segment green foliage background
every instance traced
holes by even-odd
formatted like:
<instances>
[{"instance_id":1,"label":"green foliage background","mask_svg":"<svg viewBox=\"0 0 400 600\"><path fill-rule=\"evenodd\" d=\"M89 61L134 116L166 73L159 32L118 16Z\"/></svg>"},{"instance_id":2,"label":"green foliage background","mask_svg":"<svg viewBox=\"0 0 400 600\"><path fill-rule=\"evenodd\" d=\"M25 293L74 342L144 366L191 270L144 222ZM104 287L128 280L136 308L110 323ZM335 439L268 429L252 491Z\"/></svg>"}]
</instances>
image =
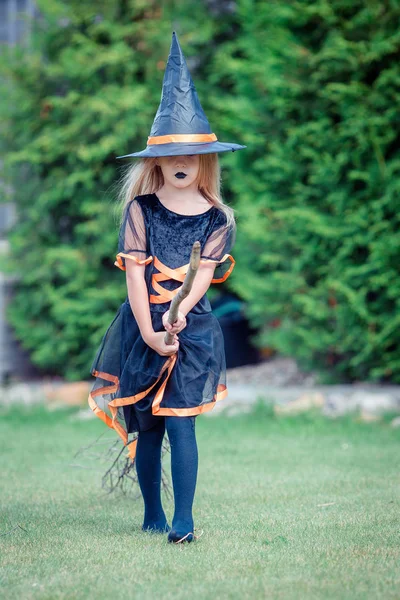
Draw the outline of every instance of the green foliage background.
<instances>
[{"instance_id":1,"label":"green foliage background","mask_svg":"<svg viewBox=\"0 0 400 600\"><path fill-rule=\"evenodd\" d=\"M183 5L143 1L66 3L56 0L39 2L42 17L30 52L5 53L0 70L9 101L0 107L4 177L15 187L19 223L11 234L12 260L9 268L21 276L8 317L34 362L48 372L60 373L69 378L85 377L101 336L125 295L125 280L113 265L116 248L117 221L113 206L114 185L120 172L115 156L144 147L158 105L172 28L177 31L206 114L219 138L245 143L247 150L222 156L224 197L237 211L238 235L234 253L237 265L227 284L246 301L249 319L261 330L256 342L296 358L303 368L318 368L326 381L363 379L400 382L399 305L400 288L399 181L400 8L398 2L372 3L331 0L276 2L238 0L233 11L232 3L188 2Z\"/></svg>"},{"instance_id":2,"label":"green foliage background","mask_svg":"<svg viewBox=\"0 0 400 600\"><path fill-rule=\"evenodd\" d=\"M238 95L246 105L236 112L235 121L249 147L248 151L241 153L230 180L242 219L240 223L242 247L234 284L236 290L247 300L252 321L263 328L262 340L297 358L305 366L316 366L334 379L360 379L400 381L399 306L400 239L399 234L399 161L400 7L398 2L319 2L264 3L242 2L238 19L243 29L232 45L229 61L222 53L216 60L215 70L223 80L227 68L233 74L231 95ZM279 327L266 327L275 320L279 318Z\"/></svg>"}]
</instances>

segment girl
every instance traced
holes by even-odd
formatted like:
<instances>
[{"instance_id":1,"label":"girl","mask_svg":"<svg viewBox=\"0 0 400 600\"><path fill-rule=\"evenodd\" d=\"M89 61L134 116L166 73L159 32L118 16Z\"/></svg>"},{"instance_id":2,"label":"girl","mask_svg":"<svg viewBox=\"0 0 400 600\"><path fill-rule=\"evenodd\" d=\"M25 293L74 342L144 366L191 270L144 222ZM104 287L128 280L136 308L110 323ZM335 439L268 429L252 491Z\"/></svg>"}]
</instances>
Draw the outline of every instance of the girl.
<instances>
[{"instance_id":1,"label":"girl","mask_svg":"<svg viewBox=\"0 0 400 600\"><path fill-rule=\"evenodd\" d=\"M127 155L141 158L126 174L121 189L122 217L115 265L126 272L127 297L104 336L91 369L96 380L89 397L89 404L98 416L117 431L127 445L129 432L139 434L129 445L131 458L136 460L137 475L144 502L143 531L168 532L168 541L178 543L195 539L192 509L197 479L198 455L195 432L195 418L199 414L212 409L216 402L227 396L224 347L222 331L205 294L210 284L226 281L236 262L229 253L234 243L235 225L232 209L223 204L220 195L220 173L217 153L245 148L236 144L220 143L212 132L199 101L177 38L174 32L163 85L162 96L145 151ZM201 244L201 261L191 292L181 303L178 318L172 326L167 322L170 302L181 286L188 268L192 245L197 239ZM161 447L166 429L171 447L171 469L175 506L172 527L168 524L161 502ZM164 338L166 329L175 337L172 345L165 345Z\"/></svg>"}]
</instances>

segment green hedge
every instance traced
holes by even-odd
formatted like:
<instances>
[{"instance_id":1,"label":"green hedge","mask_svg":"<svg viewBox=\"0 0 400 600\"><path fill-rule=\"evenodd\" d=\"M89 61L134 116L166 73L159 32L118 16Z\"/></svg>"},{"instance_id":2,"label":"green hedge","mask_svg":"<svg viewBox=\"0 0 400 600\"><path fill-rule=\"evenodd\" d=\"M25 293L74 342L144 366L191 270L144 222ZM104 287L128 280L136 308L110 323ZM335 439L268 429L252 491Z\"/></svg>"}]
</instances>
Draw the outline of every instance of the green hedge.
<instances>
[{"instance_id":1,"label":"green hedge","mask_svg":"<svg viewBox=\"0 0 400 600\"><path fill-rule=\"evenodd\" d=\"M9 197L17 203L17 225L10 233L11 255L2 265L3 270L19 274L13 301L8 307L7 316L24 348L29 351L33 363L47 373L60 374L71 380L90 377L89 368L102 336L126 294L125 276L113 265L118 243L118 215L116 211L116 186L127 161L116 161L116 156L144 148L159 103L163 77L171 40L173 12L170 3L150 3L146 0L88 1L39 0L40 17L34 24L32 43L28 48L2 48L0 59L0 91L4 101L0 105L0 149L5 158L0 176L15 189ZM208 46L213 33L211 27L195 28L193 23L208 22L204 6L200 3L179 10L179 37L188 58L196 53L199 46Z\"/></svg>"},{"instance_id":2,"label":"green hedge","mask_svg":"<svg viewBox=\"0 0 400 600\"><path fill-rule=\"evenodd\" d=\"M169 3L128 2L69 2L43 0L35 46L27 53L4 52L0 71L11 102L0 107L1 147L6 153L2 176L15 187L19 224L11 234L12 260L9 268L21 274L8 318L38 367L70 378L85 377L101 335L125 295L125 280L112 264L116 248L117 217L113 209L114 185L120 171L114 156L144 147L158 104L172 27L177 30L206 113L219 139L246 143L248 149L222 157L225 199L237 210L238 234L235 250L236 267L228 283L247 303L248 318L261 330L256 342L298 359L302 367L319 369L326 380L400 380L399 312L399 269L400 247L397 210L399 203L399 138L400 37L398 4L311 0L289 3L238 0L233 11L232 4L189 2L174 12Z\"/></svg>"},{"instance_id":3,"label":"green hedge","mask_svg":"<svg viewBox=\"0 0 400 600\"><path fill-rule=\"evenodd\" d=\"M236 200L239 236L236 251L237 264L233 287L248 303L248 312L253 323L261 328L259 342L297 359L304 368L318 368L324 381L368 380L400 382L400 248L399 225L400 159L399 150L400 52L400 3L375 3L332 1L273 3L242 1L236 18L241 31L234 41L221 45L211 68L221 84L227 79L232 83L228 94L222 94L215 110L235 122L235 132L249 148L233 158L227 182Z\"/></svg>"}]
</instances>

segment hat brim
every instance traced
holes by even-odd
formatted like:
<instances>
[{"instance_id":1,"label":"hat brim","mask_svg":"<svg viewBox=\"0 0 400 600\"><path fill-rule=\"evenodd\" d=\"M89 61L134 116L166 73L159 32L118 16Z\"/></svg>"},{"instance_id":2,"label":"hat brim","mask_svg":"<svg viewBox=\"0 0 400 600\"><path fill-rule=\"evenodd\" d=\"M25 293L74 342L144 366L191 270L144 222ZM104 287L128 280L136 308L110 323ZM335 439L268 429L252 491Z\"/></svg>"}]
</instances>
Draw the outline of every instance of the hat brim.
<instances>
[{"instance_id":1,"label":"hat brim","mask_svg":"<svg viewBox=\"0 0 400 600\"><path fill-rule=\"evenodd\" d=\"M181 155L219 153L239 150L247 147L245 146L233 143L224 143L216 141L217 142L203 143L177 143L159 144L148 146L143 151L116 157L118 159L132 157L136 157L140 158L149 157L177 156Z\"/></svg>"}]
</instances>

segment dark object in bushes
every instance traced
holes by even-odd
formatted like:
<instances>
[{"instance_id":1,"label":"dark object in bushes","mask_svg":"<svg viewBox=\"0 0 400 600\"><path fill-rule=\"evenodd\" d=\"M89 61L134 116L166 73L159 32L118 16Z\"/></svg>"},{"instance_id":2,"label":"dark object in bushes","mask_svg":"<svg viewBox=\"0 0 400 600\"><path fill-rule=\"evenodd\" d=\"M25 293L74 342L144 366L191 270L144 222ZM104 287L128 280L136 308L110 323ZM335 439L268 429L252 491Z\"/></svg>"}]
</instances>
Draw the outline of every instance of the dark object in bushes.
<instances>
[{"instance_id":1,"label":"dark object in bushes","mask_svg":"<svg viewBox=\"0 0 400 600\"><path fill-rule=\"evenodd\" d=\"M250 342L250 337L257 332L250 327L243 310L244 304L242 301L232 294L224 294L210 302L214 314L217 318L220 324L224 337L226 361L226 367L231 368L251 364L255 364L261 362L261 355L258 349L253 346Z\"/></svg>"}]
</instances>

